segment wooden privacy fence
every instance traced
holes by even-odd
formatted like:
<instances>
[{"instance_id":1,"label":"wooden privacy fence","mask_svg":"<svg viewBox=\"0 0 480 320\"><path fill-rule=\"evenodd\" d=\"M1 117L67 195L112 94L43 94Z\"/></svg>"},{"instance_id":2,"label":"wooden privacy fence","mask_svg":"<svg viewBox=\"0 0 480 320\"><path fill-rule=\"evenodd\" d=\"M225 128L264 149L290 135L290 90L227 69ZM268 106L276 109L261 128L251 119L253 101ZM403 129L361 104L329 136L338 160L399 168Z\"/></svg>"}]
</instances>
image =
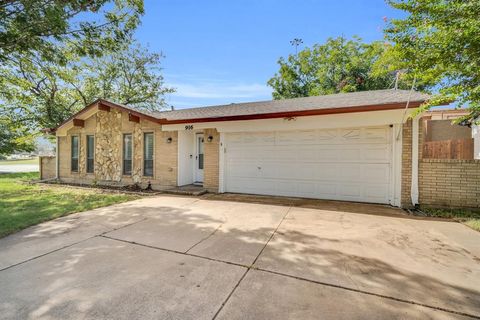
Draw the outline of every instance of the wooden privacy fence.
<instances>
[{"instance_id":1,"label":"wooden privacy fence","mask_svg":"<svg viewBox=\"0 0 480 320\"><path fill-rule=\"evenodd\" d=\"M472 137L468 139L447 140L437 141L430 141L424 142L423 149L423 158L430 159L462 159L466 160L473 159L474 151L474 141Z\"/></svg>"}]
</instances>

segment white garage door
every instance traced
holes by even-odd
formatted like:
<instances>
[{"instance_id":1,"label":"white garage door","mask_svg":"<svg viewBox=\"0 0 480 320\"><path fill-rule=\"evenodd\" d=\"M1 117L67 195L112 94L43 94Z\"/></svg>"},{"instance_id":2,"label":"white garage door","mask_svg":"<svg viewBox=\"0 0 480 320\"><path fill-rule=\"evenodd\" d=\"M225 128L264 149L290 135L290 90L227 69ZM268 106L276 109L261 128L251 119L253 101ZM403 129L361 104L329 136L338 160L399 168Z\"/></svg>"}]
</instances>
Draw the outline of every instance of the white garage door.
<instances>
[{"instance_id":1,"label":"white garage door","mask_svg":"<svg viewBox=\"0 0 480 320\"><path fill-rule=\"evenodd\" d=\"M383 127L297 131L288 131L245 133L227 133L225 137L225 191L231 192L302 197L380 203L389 203L392 155L391 138L391 129L387 126Z\"/></svg>"}]
</instances>

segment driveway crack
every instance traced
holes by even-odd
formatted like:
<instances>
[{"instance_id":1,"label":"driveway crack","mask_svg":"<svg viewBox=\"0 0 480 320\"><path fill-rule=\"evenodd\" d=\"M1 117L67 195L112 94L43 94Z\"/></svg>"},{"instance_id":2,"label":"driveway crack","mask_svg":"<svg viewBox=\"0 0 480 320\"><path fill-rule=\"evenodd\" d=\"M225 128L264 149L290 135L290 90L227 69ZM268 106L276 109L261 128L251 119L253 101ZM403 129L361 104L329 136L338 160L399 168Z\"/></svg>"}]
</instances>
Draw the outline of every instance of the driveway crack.
<instances>
[{"instance_id":1,"label":"driveway crack","mask_svg":"<svg viewBox=\"0 0 480 320\"><path fill-rule=\"evenodd\" d=\"M217 311L212 319L213 320L215 320L218 316L231 297L239 286L240 284L247 275L249 271L253 268L253 266L256 262L270 241L278 230L280 226L286 218L292 207L290 206L279 223L271 234L269 238L266 242L262 249L258 254L253 262L246 270L242 276L234 287L220 307Z\"/></svg>"},{"instance_id":2,"label":"driveway crack","mask_svg":"<svg viewBox=\"0 0 480 320\"><path fill-rule=\"evenodd\" d=\"M219 224L217 228L207 236L204 238L203 238L196 243L192 245L189 249L184 252L187 253L195 247L212 237L226 222L227 221L225 221L220 224Z\"/></svg>"}]
</instances>

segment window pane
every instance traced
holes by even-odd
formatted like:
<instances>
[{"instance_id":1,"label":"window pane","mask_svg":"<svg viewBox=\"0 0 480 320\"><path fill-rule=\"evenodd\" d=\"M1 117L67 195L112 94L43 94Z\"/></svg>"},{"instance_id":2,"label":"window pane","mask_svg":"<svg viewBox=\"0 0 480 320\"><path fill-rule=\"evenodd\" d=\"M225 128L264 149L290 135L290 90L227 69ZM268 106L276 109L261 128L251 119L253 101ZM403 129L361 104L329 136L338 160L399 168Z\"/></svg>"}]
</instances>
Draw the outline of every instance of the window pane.
<instances>
[{"instance_id":1,"label":"window pane","mask_svg":"<svg viewBox=\"0 0 480 320\"><path fill-rule=\"evenodd\" d=\"M145 133L144 136L144 175L147 176L153 176L153 160L154 148L153 137L153 133Z\"/></svg>"},{"instance_id":2,"label":"window pane","mask_svg":"<svg viewBox=\"0 0 480 320\"><path fill-rule=\"evenodd\" d=\"M87 173L93 173L94 171L94 136L92 135L87 135L87 160L86 158L87 164Z\"/></svg>"},{"instance_id":3,"label":"window pane","mask_svg":"<svg viewBox=\"0 0 480 320\"><path fill-rule=\"evenodd\" d=\"M144 160L144 175L147 176L153 176L153 160Z\"/></svg>"},{"instance_id":4,"label":"window pane","mask_svg":"<svg viewBox=\"0 0 480 320\"><path fill-rule=\"evenodd\" d=\"M71 139L71 171L74 172L78 172L78 151L79 153L78 146L78 136L72 136Z\"/></svg>"},{"instance_id":5,"label":"window pane","mask_svg":"<svg viewBox=\"0 0 480 320\"><path fill-rule=\"evenodd\" d=\"M203 170L204 168L204 155L203 148L204 140L203 136L199 136L197 139L198 151L198 169Z\"/></svg>"},{"instance_id":6,"label":"window pane","mask_svg":"<svg viewBox=\"0 0 480 320\"><path fill-rule=\"evenodd\" d=\"M93 159L94 157L94 136L92 135L88 135L87 138L87 158L89 159Z\"/></svg>"},{"instance_id":7,"label":"window pane","mask_svg":"<svg viewBox=\"0 0 480 320\"><path fill-rule=\"evenodd\" d=\"M78 136L72 136L72 143L71 145L72 149L72 158L78 158Z\"/></svg>"},{"instance_id":8,"label":"window pane","mask_svg":"<svg viewBox=\"0 0 480 320\"><path fill-rule=\"evenodd\" d=\"M133 144L132 135L130 134L124 134L123 141L123 174L128 175L130 175L132 171L132 160Z\"/></svg>"},{"instance_id":9,"label":"window pane","mask_svg":"<svg viewBox=\"0 0 480 320\"><path fill-rule=\"evenodd\" d=\"M151 133L146 133L145 136L145 160L153 160L153 147L154 149L153 142L153 134Z\"/></svg>"},{"instance_id":10,"label":"window pane","mask_svg":"<svg viewBox=\"0 0 480 320\"><path fill-rule=\"evenodd\" d=\"M130 160L124 160L123 169L123 173L126 175L130 175L132 171L132 161Z\"/></svg>"},{"instance_id":11,"label":"window pane","mask_svg":"<svg viewBox=\"0 0 480 320\"><path fill-rule=\"evenodd\" d=\"M72 159L71 167L71 171L76 172L78 172L78 159Z\"/></svg>"},{"instance_id":12,"label":"window pane","mask_svg":"<svg viewBox=\"0 0 480 320\"><path fill-rule=\"evenodd\" d=\"M94 159L87 159L87 173L93 173L94 171Z\"/></svg>"},{"instance_id":13,"label":"window pane","mask_svg":"<svg viewBox=\"0 0 480 320\"><path fill-rule=\"evenodd\" d=\"M198 155L199 159L198 164L198 169L202 170L203 168L204 170L204 154L200 154Z\"/></svg>"},{"instance_id":14,"label":"window pane","mask_svg":"<svg viewBox=\"0 0 480 320\"><path fill-rule=\"evenodd\" d=\"M123 155L125 160L131 160L132 158L132 135L130 134L125 134L124 136Z\"/></svg>"}]
</instances>

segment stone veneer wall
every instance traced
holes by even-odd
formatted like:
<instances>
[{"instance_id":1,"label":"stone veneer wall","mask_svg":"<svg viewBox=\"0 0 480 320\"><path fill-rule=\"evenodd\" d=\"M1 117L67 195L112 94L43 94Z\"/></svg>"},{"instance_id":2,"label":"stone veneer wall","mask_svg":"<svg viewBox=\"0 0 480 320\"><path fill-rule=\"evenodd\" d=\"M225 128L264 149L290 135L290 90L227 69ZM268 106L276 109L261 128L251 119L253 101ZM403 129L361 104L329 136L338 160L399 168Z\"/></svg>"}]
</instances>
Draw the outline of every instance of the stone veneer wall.
<instances>
[{"instance_id":1,"label":"stone veneer wall","mask_svg":"<svg viewBox=\"0 0 480 320\"><path fill-rule=\"evenodd\" d=\"M162 132L159 125L149 121L141 119L139 123L129 121L127 113L113 108L109 111L99 111L91 117L85 120L85 128L71 128L65 137L59 137L59 152L60 158L59 173L60 179L66 182L83 183L97 183L124 185L138 183L145 187L149 181L154 189L161 189L177 185L177 132ZM154 177L143 177L143 135L147 132L154 133L155 148L154 153ZM133 140L133 158L132 175L123 175L122 151L123 147L123 136L127 133L131 133ZM86 135L95 135L95 156L94 174L86 174ZM71 138L74 134L79 136L80 145L79 160L79 173L71 172ZM171 143L166 142L168 137L172 137Z\"/></svg>"},{"instance_id":2,"label":"stone veneer wall","mask_svg":"<svg viewBox=\"0 0 480 320\"><path fill-rule=\"evenodd\" d=\"M203 185L208 191L213 192L218 192L219 184L219 144L220 136L216 129L204 129L204 141L205 139L204 148L204 181ZM210 135L213 139L210 143L207 140Z\"/></svg>"},{"instance_id":3,"label":"stone veneer wall","mask_svg":"<svg viewBox=\"0 0 480 320\"><path fill-rule=\"evenodd\" d=\"M115 109L113 109L109 112L103 111L99 111L96 115L95 146L95 168L94 172L96 180L111 181L120 181L122 177L122 146L121 123L122 113ZM84 139L82 139L80 155L80 164L85 164L85 146ZM85 166L81 165L82 169Z\"/></svg>"}]
</instances>

